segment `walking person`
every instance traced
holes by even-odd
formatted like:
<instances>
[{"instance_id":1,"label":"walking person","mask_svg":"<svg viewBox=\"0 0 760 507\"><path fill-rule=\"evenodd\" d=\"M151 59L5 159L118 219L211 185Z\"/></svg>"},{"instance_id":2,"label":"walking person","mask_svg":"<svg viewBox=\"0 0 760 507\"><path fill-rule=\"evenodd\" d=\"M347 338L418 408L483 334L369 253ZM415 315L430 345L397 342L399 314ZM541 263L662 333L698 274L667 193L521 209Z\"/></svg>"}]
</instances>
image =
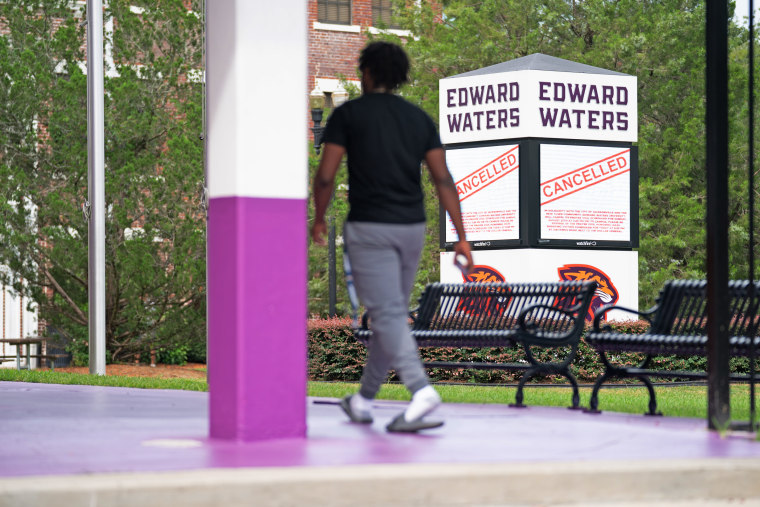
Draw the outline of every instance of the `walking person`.
<instances>
[{"instance_id":1,"label":"walking person","mask_svg":"<svg viewBox=\"0 0 760 507\"><path fill-rule=\"evenodd\" d=\"M408 325L409 299L425 238L425 218L421 180L421 164L424 159L438 193L439 200L451 217L458 236L454 248L456 260L464 257L463 268L467 273L473 265L470 246L466 239L456 187L446 164L444 151L433 121L425 112L392 92L408 80L409 60L402 47L386 42L372 42L361 51L359 62L363 95L335 109L325 126L323 155L313 183L315 218L311 230L313 242L324 245L327 228L324 217L333 191L335 176L343 156L347 156L350 207L344 229L344 243L351 266L356 290L369 315L373 334L362 376L360 392L342 399L341 406L353 423L372 423L371 403L393 368L412 395L412 402L386 428L392 432L413 432L442 425L441 421L427 421L423 418L441 404L440 396L430 384Z\"/></svg>"}]
</instances>

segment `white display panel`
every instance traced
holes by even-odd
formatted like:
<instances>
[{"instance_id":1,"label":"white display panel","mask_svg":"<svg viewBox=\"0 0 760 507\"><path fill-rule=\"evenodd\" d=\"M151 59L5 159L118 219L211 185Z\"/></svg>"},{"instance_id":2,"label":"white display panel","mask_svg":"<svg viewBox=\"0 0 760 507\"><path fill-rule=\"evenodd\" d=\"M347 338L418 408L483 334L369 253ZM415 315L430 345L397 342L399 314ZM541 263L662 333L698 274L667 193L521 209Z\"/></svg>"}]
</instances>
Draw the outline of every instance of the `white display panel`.
<instances>
[{"instance_id":1,"label":"white display panel","mask_svg":"<svg viewBox=\"0 0 760 507\"><path fill-rule=\"evenodd\" d=\"M564 145L540 145L540 235L542 239L605 241L631 241L631 148Z\"/></svg>"},{"instance_id":2,"label":"white display panel","mask_svg":"<svg viewBox=\"0 0 760 507\"><path fill-rule=\"evenodd\" d=\"M519 146L515 144L505 145L447 150L446 155L447 164L457 187L465 230L469 241L485 241L519 239ZM448 213L446 213L445 242L454 242L458 240L456 232Z\"/></svg>"},{"instance_id":3,"label":"white display panel","mask_svg":"<svg viewBox=\"0 0 760 507\"><path fill-rule=\"evenodd\" d=\"M540 249L514 249L510 250L486 250L472 252L476 269L470 281L504 281L514 283L553 282L563 280L582 280L595 281L600 285L594 297L587 320L590 320L594 310L606 304L612 303L634 310L638 308L638 252L632 251L580 250ZM454 264L454 252L442 252L441 257L441 283L461 283L465 281L462 273ZM608 313L608 320L636 320L638 315L620 311L612 311Z\"/></svg>"},{"instance_id":4,"label":"white display panel","mask_svg":"<svg viewBox=\"0 0 760 507\"><path fill-rule=\"evenodd\" d=\"M439 81L439 107L441 140L445 144L531 137L619 142L636 142L638 130L637 109L637 80L636 76L532 70L516 71L446 78Z\"/></svg>"}]
</instances>

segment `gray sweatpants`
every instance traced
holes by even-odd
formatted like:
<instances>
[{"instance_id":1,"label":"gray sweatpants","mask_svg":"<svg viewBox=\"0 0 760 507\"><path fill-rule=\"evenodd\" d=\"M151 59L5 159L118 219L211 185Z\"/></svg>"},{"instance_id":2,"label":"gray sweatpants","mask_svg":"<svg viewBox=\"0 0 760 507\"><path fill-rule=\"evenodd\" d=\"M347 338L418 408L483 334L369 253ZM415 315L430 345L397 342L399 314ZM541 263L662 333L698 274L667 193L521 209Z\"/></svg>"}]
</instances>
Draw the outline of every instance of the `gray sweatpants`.
<instances>
[{"instance_id":1,"label":"gray sweatpants","mask_svg":"<svg viewBox=\"0 0 760 507\"><path fill-rule=\"evenodd\" d=\"M408 323L409 300L425 238L425 223L405 224L395 224L364 222L346 222L344 229L344 239L358 295L368 312L373 336L370 341L368 357L362 374L360 394L365 398L373 399L386 379L390 369L395 369L405 386L412 393L428 385L428 378L420 360L416 343L411 334Z\"/></svg>"}]
</instances>

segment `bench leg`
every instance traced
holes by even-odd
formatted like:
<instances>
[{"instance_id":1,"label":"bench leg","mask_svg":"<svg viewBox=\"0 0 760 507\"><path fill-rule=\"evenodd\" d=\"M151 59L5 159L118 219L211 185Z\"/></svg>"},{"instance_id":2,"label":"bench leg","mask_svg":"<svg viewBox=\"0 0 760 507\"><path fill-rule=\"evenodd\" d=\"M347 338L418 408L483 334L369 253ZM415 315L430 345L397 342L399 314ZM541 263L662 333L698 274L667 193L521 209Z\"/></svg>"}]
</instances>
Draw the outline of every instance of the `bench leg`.
<instances>
[{"instance_id":1,"label":"bench leg","mask_svg":"<svg viewBox=\"0 0 760 507\"><path fill-rule=\"evenodd\" d=\"M603 383L608 379L613 377L624 378L635 377L645 385L649 393L648 411L643 415L650 416L663 416L662 412L657 411L656 394L652 383L647 377L635 375L627 374L625 370L612 367L606 369L604 373L595 382L593 387L588 409L584 412L598 414L602 412L598 408L598 393Z\"/></svg>"},{"instance_id":2,"label":"bench leg","mask_svg":"<svg viewBox=\"0 0 760 507\"><path fill-rule=\"evenodd\" d=\"M625 371L613 365L608 359L605 351L599 350L598 352L601 360L605 368L604 372L595 382L593 387L589 405L589 409L584 410L588 413L599 414L602 412L598 408L598 393L603 383L608 379L614 377L625 377Z\"/></svg>"},{"instance_id":3,"label":"bench leg","mask_svg":"<svg viewBox=\"0 0 760 507\"><path fill-rule=\"evenodd\" d=\"M649 379L645 377L638 377L641 382L647 387L649 393L649 397L648 412L643 415L650 416L663 416L662 412L657 412L657 407L656 396L653 385Z\"/></svg>"},{"instance_id":4,"label":"bench leg","mask_svg":"<svg viewBox=\"0 0 760 507\"><path fill-rule=\"evenodd\" d=\"M609 369L606 369L604 373L596 380L593 387L588 409L584 411L588 413L600 414L602 412L598 408L598 394L601 387L604 382L609 378L616 375L613 375Z\"/></svg>"},{"instance_id":5,"label":"bench leg","mask_svg":"<svg viewBox=\"0 0 760 507\"><path fill-rule=\"evenodd\" d=\"M576 379L569 369L553 368L547 368L546 364L541 366L528 369L519 381L515 397L515 403L508 406L518 408L523 408L527 406L523 403L523 390L526 383L534 376L538 374L545 375L561 375L567 378L570 382L572 386L572 404L569 409L577 410L582 409L580 402L579 387Z\"/></svg>"},{"instance_id":6,"label":"bench leg","mask_svg":"<svg viewBox=\"0 0 760 507\"><path fill-rule=\"evenodd\" d=\"M529 377L529 373L522 376L518 384L518 385L515 397L515 403L509 404L510 407L517 408L525 408L526 406L523 402L523 390L525 383Z\"/></svg>"},{"instance_id":7,"label":"bench leg","mask_svg":"<svg viewBox=\"0 0 760 507\"><path fill-rule=\"evenodd\" d=\"M572 405L568 408L572 410L581 410L583 407L580 406L580 400L579 389L577 381L573 374L568 370L565 375L571 383L573 392L572 397Z\"/></svg>"}]
</instances>

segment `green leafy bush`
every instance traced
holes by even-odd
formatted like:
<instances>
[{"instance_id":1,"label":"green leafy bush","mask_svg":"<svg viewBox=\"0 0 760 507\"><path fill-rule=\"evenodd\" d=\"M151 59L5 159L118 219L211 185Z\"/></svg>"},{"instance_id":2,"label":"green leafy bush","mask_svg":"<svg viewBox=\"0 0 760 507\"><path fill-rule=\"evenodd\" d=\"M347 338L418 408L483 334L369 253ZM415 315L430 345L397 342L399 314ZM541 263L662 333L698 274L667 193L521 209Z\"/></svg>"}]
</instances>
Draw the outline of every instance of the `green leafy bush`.
<instances>
[{"instance_id":1,"label":"green leafy bush","mask_svg":"<svg viewBox=\"0 0 760 507\"><path fill-rule=\"evenodd\" d=\"M329 319L312 319L308 321L309 380L336 381L359 381L366 356L366 348L354 339L350 318L335 318ZM521 362L528 363L523 347L479 348L441 348L420 348L420 354L423 361L512 363ZM449 382L476 383L513 383L519 380L522 371L459 369L434 368L429 370L431 380ZM603 366L597 352L581 339L576 356L571 364L571 370L580 383L590 383L603 373ZM666 370L687 370L706 371L706 357L657 356L652 363L652 368ZM645 332L648 327L647 321L615 321L609 323L613 330L636 335ZM532 352L539 361L562 361L570 348L551 349L532 347ZM608 356L616 365L636 365L644 359L644 353L615 353ZM731 371L747 372L750 364L746 358L731 358ZM567 382L563 377L535 378L532 382ZM393 374L389 380L399 380Z\"/></svg>"},{"instance_id":2,"label":"green leafy bush","mask_svg":"<svg viewBox=\"0 0 760 507\"><path fill-rule=\"evenodd\" d=\"M345 381L359 381L366 356L366 348L354 339L350 319L337 317L329 319L312 319L308 321L309 367L309 376L310 380ZM464 362L468 361L501 363L514 362L527 362L524 351L521 347L487 348L423 348L419 350L423 361L437 361ZM470 383L503 383L516 381L522 373L501 370L445 369L436 368L429 370L431 380ZM582 342L581 347L573 364L582 364L575 373L583 380L588 381L592 380L601 373L597 354ZM552 349L534 348L533 353L541 360L561 361L569 351L565 349ZM390 380L398 380L397 376L391 375Z\"/></svg>"},{"instance_id":3,"label":"green leafy bush","mask_svg":"<svg viewBox=\"0 0 760 507\"><path fill-rule=\"evenodd\" d=\"M307 326L308 332L309 378L315 380L334 380L355 381L360 379L363 364L366 358L366 348L354 339L351 324L351 319L344 317L336 317L327 319L310 319Z\"/></svg>"},{"instance_id":4,"label":"green leafy bush","mask_svg":"<svg viewBox=\"0 0 760 507\"><path fill-rule=\"evenodd\" d=\"M188 347L181 345L170 348L162 347L158 349L157 356L157 362L159 363L171 365L185 365L188 361Z\"/></svg>"},{"instance_id":5,"label":"green leafy bush","mask_svg":"<svg viewBox=\"0 0 760 507\"><path fill-rule=\"evenodd\" d=\"M85 366L89 364L89 346L87 340L79 339L74 339L66 347L66 351L72 354L72 360L71 364L74 366ZM108 353L105 357L109 357Z\"/></svg>"}]
</instances>

